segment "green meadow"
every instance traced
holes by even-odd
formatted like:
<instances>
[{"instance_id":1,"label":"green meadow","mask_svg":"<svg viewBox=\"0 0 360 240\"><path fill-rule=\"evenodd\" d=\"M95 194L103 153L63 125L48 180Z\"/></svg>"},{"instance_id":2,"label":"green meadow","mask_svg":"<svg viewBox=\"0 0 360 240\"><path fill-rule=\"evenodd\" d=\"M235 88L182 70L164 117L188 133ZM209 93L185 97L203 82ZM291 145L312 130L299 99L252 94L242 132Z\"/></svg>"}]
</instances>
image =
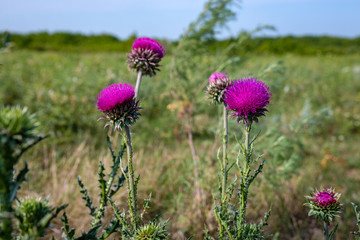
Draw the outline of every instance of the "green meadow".
<instances>
[{"instance_id":1,"label":"green meadow","mask_svg":"<svg viewBox=\"0 0 360 240\"><path fill-rule=\"evenodd\" d=\"M226 65L222 70L233 79L249 76L257 77L268 84L272 93L271 105L265 118L261 118L254 131L262 131L256 142L256 154L264 153L266 161L263 172L255 182L249 197L249 220L258 221L268 209L272 209L269 225L264 230L273 239L321 239L322 233L321 227L315 219L307 216L308 209L304 207L305 197L314 188L333 187L342 194L340 200L344 204L341 216L337 219L340 224L336 239L349 239L349 232L355 230L355 214L350 202L360 203L360 157L359 153L360 133L360 54L326 54L314 55L286 54L260 54L248 53L241 56L235 63ZM0 94L1 104L26 106L37 115L41 132L48 137L22 157L29 165L28 181L22 185L19 196L32 196L49 197L51 205L69 203L67 211L71 224L79 229L84 229L90 220L87 209L80 193L76 178L80 174L92 197L98 194L96 176L99 160L109 166L111 160L105 141L108 130L103 128L104 123L96 120L102 115L96 108L96 97L100 90L113 83L125 81L134 85L136 81L136 73L128 71L126 61L126 52L82 52L19 50L6 50L0 53ZM201 239L205 223L211 233L217 226L213 213L213 199L217 191L219 164L216 155L221 143L221 106L211 105L205 93L209 75L217 70L208 67L219 65L218 53L198 55L192 69L191 84L184 84L172 75L173 59L176 49L168 47L168 53L162 61L161 71L154 78L144 77L141 88L140 102L142 116L133 129L135 170L142 176L139 186L139 199L145 199L148 193L153 192L149 218L162 212L162 219L169 219L169 230L173 239ZM235 139L241 137L241 131L235 119L229 119L230 146L229 160L234 162L239 150ZM61 233L61 223L59 219L54 221L48 235L59 238ZM114 198L120 208L126 208L126 189L122 189ZM199 183L202 198L195 198L195 182ZM121 138L112 133L114 142L120 147ZM190 145L195 148L197 160L195 165ZM192 135L192 144L189 144L189 131ZM235 171L230 173L231 178L235 175Z\"/></svg>"}]
</instances>

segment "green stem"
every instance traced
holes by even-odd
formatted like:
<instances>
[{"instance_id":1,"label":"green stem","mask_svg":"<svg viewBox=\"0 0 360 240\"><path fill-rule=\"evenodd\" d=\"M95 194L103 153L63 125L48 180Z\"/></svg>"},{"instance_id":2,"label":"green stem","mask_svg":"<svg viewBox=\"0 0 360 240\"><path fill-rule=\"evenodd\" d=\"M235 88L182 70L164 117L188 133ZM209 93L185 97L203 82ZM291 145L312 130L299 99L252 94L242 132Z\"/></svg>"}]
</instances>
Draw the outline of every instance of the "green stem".
<instances>
[{"instance_id":1,"label":"green stem","mask_svg":"<svg viewBox=\"0 0 360 240\"><path fill-rule=\"evenodd\" d=\"M140 87L142 76L142 71L143 70L139 69L138 76L137 75L137 80L135 88L135 98L138 98Z\"/></svg>"},{"instance_id":2,"label":"green stem","mask_svg":"<svg viewBox=\"0 0 360 240\"><path fill-rule=\"evenodd\" d=\"M325 220L324 222L324 238L325 240L329 240L329 225Z\"/></svg>"},{"instance_id":3,"label":"green stem","mask_svg":"<svg viewBox=\"0 0 360 240\"><path fill-rule=\"evenodd\" d=\"M222 186L222 190L220 198L221 198L221 204L222 212L224 211L226 188L228 175L227 170L228 161L227 154L228 134L228 122L226 105L224 103L223 114L223 122L224 126L223 137L223 158L222 167L223 173Z\"/></svg>"},{"instance_id":4,"label":"green stem","mask_svg":"<svg viewBox=\"0 0 360 240\"><path fill-rule=\"evenodd\" d=\"M242 229L244 228L245 224L245 218L247 205L248 191L249 186L248 185L248 178L250 170L250 148L251 148L250 144L250 140L251 122L246 121L245 128L245 148L243 166L242 170L241 187L241 207L240 222L239 226L241 229L239 233L240 234L242 234Z\"/></svg>"},{"instance_id":5,"label":"green stem","mask_svg":"<svg viewBox=\"0 0 360 240\"><path fill-rule=\"evenodd\" d=\"M14 177L14 169L13 165L9 165L9 163L15 163L16 159L1 155L7 151L2 148L0 150L0 163L2 168L0 170L0 240L5 240L12 239L13 228L12 223L13 210L11 201L12 195L12 191L15 195L17 190L14 190L15 182L13 181Z\"/></svg>"},{"instance_id":6,"label":"green stem","mask_svg":"<svg viewBox=\"0 0 360 240\"><path fill-rule=\"evenodd\" d=\"M1 222L0 229L1 237L0 235L0 240L5 240L12 239L12 234L13 230L12 225L11 216L9 212L1 212L0 214L2 215L1 218L3 218Z\"/></svg>"},{"instance_id":7,"label":"green stem","mask_svg":"<svg viewBox=\"0 0 360 240\"><path fill-rule=\"evenodd\" d=\"M134 231L137 227L137 220L136 222L137 216L136 218L137 210L137 204L136 193L134 175L134 171L132 159L133 157L132 147L130 131L129 125L124 127L125 131L126 137L125 141L127 146L128 168L129 172L129 188L130 186L129 193L129 197L131 200L131 204L129 204L131 219L132 225L133 223Z\"/></svg>"}]
</instances>

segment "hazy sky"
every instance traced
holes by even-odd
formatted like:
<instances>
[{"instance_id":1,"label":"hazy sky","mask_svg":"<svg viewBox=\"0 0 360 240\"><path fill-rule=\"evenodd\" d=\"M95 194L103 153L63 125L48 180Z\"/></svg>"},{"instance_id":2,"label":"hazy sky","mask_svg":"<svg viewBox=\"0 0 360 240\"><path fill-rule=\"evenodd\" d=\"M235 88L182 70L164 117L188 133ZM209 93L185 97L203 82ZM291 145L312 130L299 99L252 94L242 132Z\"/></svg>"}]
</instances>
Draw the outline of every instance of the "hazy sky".
<instances>
[{"instance_id":1,"label":"hazy sky","mask_svg":"<svg viewBox=\"0 0 360 240\"><path fill-rule=\"evenodd\" d=\"M47 31L51 32L62 31L78 32L88 34L110 33L121 38L127 38L130 34L135 33L139 36L145 36L172 39L176 39L183 33L190 22L196 19L207 0L69 0L0 0L0 31L6 30L23 33L41 31ZM262 33L268 35L328 35L348 37L355 37L360 36L360 0L243 0L240 8L236 9L237 13L237 19L229 23L230 29L225 31L220 37L235 35L242 30L251 30L258 26L266 24L276 26L277 32L273 33L269 31Z\"/></svg>"}]
</instances>

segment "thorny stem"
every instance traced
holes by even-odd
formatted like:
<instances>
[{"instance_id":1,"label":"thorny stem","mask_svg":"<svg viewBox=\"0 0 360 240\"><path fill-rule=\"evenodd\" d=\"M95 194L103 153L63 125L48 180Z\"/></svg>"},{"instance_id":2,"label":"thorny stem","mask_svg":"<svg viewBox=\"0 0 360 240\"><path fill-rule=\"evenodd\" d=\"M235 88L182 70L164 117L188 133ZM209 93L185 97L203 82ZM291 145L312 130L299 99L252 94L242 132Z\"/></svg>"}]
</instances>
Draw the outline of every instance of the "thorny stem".
<instances>
[{"instance_id":1,"label":"thorny stem","mask_svg":"<svg viewBox=\"0 0 360 240\"><path fill-rule=\"evenodd\" d=\"M250 144L250 140L251 122L246 121L245 128L245 146L244 159L242 172L241 185L241 206L240 223L240 227L244 229L245 221L246 209L247 205L248 189L248 178L250 170L250 165L249 167L250 161L250 148L251 148ZM243 232L242 230L238 233L240 234Z\"/></svg>"},{"instance_id":2,"label":"thorny stem","mask_svg":"<svg viewBox=\"0 0 360 240\"><path fill-rule=\"evenodd\" d=\"M107 202L115 176L118 170L119 164L114 163L112 172L111 173L109 176L109 177L108 181L105 182L105 186L102 189L101 199L99 207L98 207L96 215L95 215L91 224L92 228L93 227L101 223L101 217L103 216L105 209L106 204L107 206Z\"/></svg>"},{"instance_id":3,"label":"thorny stem","mask_svg":"<svg viewBox=\"0 0 360 240\"><path fill-rule=\"evenodd\" d=\"M223 161L221 165L222 175L222 182L220 199L221 203L220 208L220 214L225 216L226 212L226 189L228 174L227 170L228 171L227 167L228 163L227 154L228 134L228 122L226 105L224 102L223 113L223 123L224 127L223 132ZM221 223L219 226L219 235L220 239L222 239L224 235L224 231L223 226Z\"/></svg>"},{"instance_id":4,"label":"thorny stem","mask_svg":"<svg viewBox=\"0 0 360 240\"><path fill-rule=\"evenodd\" d=\"M139 93L140 87L142 76L142 71L143 70L139 69L138 76L137 75L137 80L135 88L135 97L137 100Z\"/></svg>"},{"instance_id":5,"label":"thorny stem","mask_svg":"<svg viewBox=\"0 0 360 240\"><path fill-rule=\"evenodd\" d=\"M329 240L329 225L325 220L324 222L324 238L325 240Z\"/></svg>"},{"instance_id":6,"label":"thorny stem","mask_svg":"<svg viewBox=\"0 0 360 240\"><path fill-rule=\"evenodd\" d=\"M228 163L227 154L228 134L228 122L226 105L224 103L223 114L224 127L223 136L223 160L222 167L223 173L222 186L222 190L220 198L221 200L221 205L222 211L224 211L225 197L227 181L227 167Z\"/></svg>"},{"instance_id":7,"label":"thorny stem","mask_svg":"<svg viewBox=\"0 0 360 240\"><path fill-rule=\"evenodd\" d=\"M128 167L129 173L129 183L130 189L129 198L131 198L131 206L129 206L130 209L131 221L135 230L137 227L136 218L137 206L137 202L135 189L134 172L133 164L132 160L133 156L131 139L130 130L129 126L125 126L124 128L126 136L125 140L127 148Z\"/></svg>"}]
</instances>

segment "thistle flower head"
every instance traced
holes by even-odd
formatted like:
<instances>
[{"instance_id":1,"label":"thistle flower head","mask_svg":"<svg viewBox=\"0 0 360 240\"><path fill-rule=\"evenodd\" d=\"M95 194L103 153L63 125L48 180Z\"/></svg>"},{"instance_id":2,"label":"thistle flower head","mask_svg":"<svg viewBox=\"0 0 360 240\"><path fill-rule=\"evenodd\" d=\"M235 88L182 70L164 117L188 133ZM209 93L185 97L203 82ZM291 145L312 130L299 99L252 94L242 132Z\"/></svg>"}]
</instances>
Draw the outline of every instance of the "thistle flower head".
<instances>
[{"instance_id":1,"label":"thistle flower head","mask_svg":"<svg viewBox=\"0 0 360 240\"><path fill-rule=\"evenodd\" d=\"M97 99L97 108L106 115L99 119L109 119L109 123L106 124L105 127L112 125L114 126L114 130L118 130L126 125L130 125L134 124L141 114L137 112L141 109L138 105L139 101L134 98L135 94L134 87L127 83L121 83L117 84L113 84L105 88L98 94Z\"/></svg>"},{"instance_id":2,"label":"thistle flower head","mask_svg":"<svg viewBox=\"0 0 360 240\"><path fill-rule=\"evenodd\" d=\"M239 122L243 119L244 123L251 124L253 121L257 122L258 118L265 115L266 107L270 101L271 93L268 86L263 82L254 78L250 78L244 79L240 79L232 82L231 86L228 87L224 96L224 102L228 105L228 109L233 111L230 116L237 117Z\"/></svg>"},{"instance_id":3,"label":"thistle flower head","mask_svg":"<svg viewBox=\"0 0 360 240\"><path fill-rule=\"evenodd\" d=\"M134 41L131 52L128 55L128 59L127 61L129 65L129 69L139 72L141 70L143 75L154 76L159 69L160 64L159 63L165 54L164 48L155 40L147 37L142 37L144 38L139 38Z\"/></svg>"},{"instance_id":4,"label":"thistle flower head","mask_svg":"<svg viewBox=\"0 0 360 240\"><path fill-rule=\"evenodd\" d=\"M209 84L206 91L210 100L214 103L220 103L224 102L223 97L226 91L227 87L231 85L231 80L227 78L226 74L215 72L209 78Z\"/></svg>"},{"instance_id":5,"label":"thistle flower head","mask_svg":"<svg viewBox=\"0 0 360 240\"><path fill-rule=\"evenodd\" d=\"M317 191L314 195L314 196L311 200L320 207L324 207L325 208L338 203L338 202L340 195L331 189L327 189L323 191Z\"/></svg>"},{"instance_id":6,"label":"thistle flower head","mask_svg":"<svg viewBox=\"0 0 360 240\"><path fill-rule=\"evenodd\" d=\"M226 78L228 77L223 73L216 72L212 74L209 78L209 82L210 84Z\"/></svg>"},{"instance_id":7,"label":"thistle flower head","mask_svg":"<svg viewBox=\"0 0 360 240\"><path fill-rule=\"evenodd\" d=\"M42 237L45 233L45 230L51 222L49 221L44 221L46 217L51 216L53 209L48 204L48 200L43 200L39 198L27 198L17 203L17 207L15 209L15 214L19 221L19 228L23 235L33 233L34 233L35 228L38 235Z\"/></svg>"},{"instance_id":8,"label":"thistle flower head","mask_svg":"<svg viewBox=\"0 0 360 240\"><path fill-rule=\"evenodd\" d=\"M156 52L161 60L164 57L165 53L165 51L163 47L155 40L151 38L145 37L141 38L139 38L135 40L133 44L132 49L145 49L152 50L155 54Z\"/></svg>"},{"instance_id":9,"label":"thistle flower head","mask_svg":"<svg viewBox=\"0 0 360 240\"><path fill-rule=\"evenodd\" d=\"M157 240L168 239L168 234L166 230L166 226L167 222L159 223L150 222L149 224L142 226L138 229L136 230L134 238L136 240L156 239Z\"/></svg>"},{"instance_id":10,"label":"thistle flower head","mask_svg":"<svg viewBox=\"0 0 360 240\"><path fill-rule=\"evenodd\" d=\"M334 218L336 216L340 213L341 205L339 199L341 195L342 194L335 192L334 188L327 188L329 189L324 189L320 191L314 191L311 195L306 197L308 201L305 205L309 207L310 208L309 215L310 216L314 215L319 221L325 221L329 224Z\"/></svg>"}]
</instances>

